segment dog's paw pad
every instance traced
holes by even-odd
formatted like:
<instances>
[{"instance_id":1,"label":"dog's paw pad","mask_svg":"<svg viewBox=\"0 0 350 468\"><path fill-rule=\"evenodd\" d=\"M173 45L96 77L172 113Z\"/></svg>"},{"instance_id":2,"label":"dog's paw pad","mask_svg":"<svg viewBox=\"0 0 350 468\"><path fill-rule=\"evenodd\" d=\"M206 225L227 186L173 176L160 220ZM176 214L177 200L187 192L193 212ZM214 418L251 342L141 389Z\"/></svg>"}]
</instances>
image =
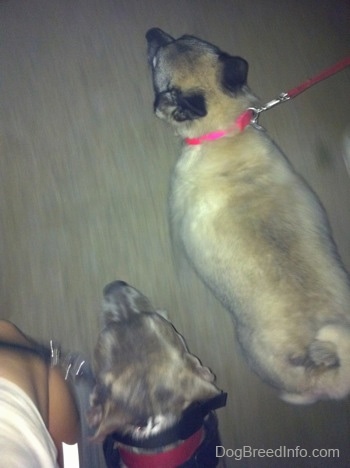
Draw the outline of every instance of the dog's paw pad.
<instances>
[{"instance_id":1,"label":"dog's paw pad","mask_svg":"<svg viewBox=\"0 0 350 468\"><path fill-rule=\"evenodd\" d=\"M309 347L309 355L310 359L314 365L318 367L323 366L330 368L331 367L335 367L339 366L339 359L337 353L336 347L333 343L319 340L314 340Z\"/></svg>"}]
</instances>

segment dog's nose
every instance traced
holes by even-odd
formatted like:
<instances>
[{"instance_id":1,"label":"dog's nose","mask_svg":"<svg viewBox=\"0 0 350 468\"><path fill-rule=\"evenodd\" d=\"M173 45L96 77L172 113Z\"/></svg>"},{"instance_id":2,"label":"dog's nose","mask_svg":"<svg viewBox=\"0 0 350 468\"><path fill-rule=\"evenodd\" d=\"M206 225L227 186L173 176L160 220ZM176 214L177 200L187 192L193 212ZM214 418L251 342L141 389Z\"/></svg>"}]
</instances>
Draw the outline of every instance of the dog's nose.
<instances>
[{"instance_id":1,"label":"dog's nose","mask_svg":"<svg viewBox=\"0 0 350 468\"><path fill-rule=\"evenodd\" d=\"M125 281L119 280L115 280L117 281L112 282L104 287L103 291L103 295L105 296L110 294L114 291L123 287L128 286L128 285Z\"/></svg>"}]
</instances>

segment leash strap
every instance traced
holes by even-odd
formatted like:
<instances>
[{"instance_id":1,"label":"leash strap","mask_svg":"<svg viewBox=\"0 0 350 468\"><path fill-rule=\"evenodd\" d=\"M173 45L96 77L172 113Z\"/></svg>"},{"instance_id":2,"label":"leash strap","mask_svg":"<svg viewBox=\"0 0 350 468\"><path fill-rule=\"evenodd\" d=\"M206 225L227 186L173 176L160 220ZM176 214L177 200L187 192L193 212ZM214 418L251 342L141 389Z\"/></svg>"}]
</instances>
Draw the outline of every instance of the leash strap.
<instances>
[{"instance_id":1,"label":"leash strap","mask_svg":"<svg viewBox=\"0 0 350 468\"><path fill-rule=\"evenodd\" d=\"M348 56L338 62L330 67L326 69L314 77L309 79L297 86L286 92L281 93L277 98L270 101L262 107L258 108L251 107L241 115L245 116L244 120L245 122L250 115L251 118L250 123L259 129L263 128L258 125L258 119L260 114L265 111L277 105L287 101L297 96L314 85L320 82L341 71L350 65L350 56ZM241 128L242 131L245 127Z\"/></svg>"},{"instance_id":2,"label":"leash strap","mask_svg":"<svg viewBox=\"0 0 350 468\"><path fill-rule=\"evenodd\" d=\"M300 85L288 91L287 94L289 98L293 98L303 92L307 89L321 81L326 79L335 74L341 71L346 67L350 66L350 55L320 73L314 77L309 79Z\"/></svg>"},{"instance_id":3,"label":"leash strap","mask_svg":"<svg viewBox=\"0 0 350 468\"><path fill-rule=\"evenodd\" d=\"M52 356L51 352L47 347L37 344L33 345L32 347L18 343L11 342L0 340L0 347L6 348L10 350L15 351L23 352L36 355L37 356L47 363L51 363Z\"/></svg>"}]
</instances>

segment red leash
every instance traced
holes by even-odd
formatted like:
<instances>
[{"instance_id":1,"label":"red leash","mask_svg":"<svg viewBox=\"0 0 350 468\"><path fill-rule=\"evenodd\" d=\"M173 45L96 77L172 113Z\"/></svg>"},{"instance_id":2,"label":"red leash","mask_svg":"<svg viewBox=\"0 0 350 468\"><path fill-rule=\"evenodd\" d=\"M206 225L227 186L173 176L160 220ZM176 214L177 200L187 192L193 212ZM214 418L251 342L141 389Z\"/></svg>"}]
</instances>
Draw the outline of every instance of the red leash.
<instances>
[{"instance_id":1,"label":"red leash","mask_svg":"<svg viewBox=\"0 0 350 468\"><path fill-rule=\"evenodd\" d=\"M293 88L287 92L281 93L275 100L269 101L266 105L259 108L250 108L241 115L245 115L246 113L251 115L251 119L249 123L251 123L256 126L259 127L257 123L258 118L261 112L265 111L279 104L287 101L297 96L314 85L323 80L324 80L350 66L350 56L348 56L338 62L330 67L326 69L314 77L307 80L303 83ZM240 131L244 129L246 125L240 127Z\"/></svg>"},{"instance_id":2,"label":"red leash","mask_svg":"<svg viewBox=\"0 0 350 468\"><path fill-rule=\"evenodd\" d=\"M338 62L334 65L325 70L313 78L309 79L305 82L298 86L290 90L287 94L289 98L293 98L312 86L325 79L339 72L350 65L350 56Z\"/></svg>"},{"instance_id":3,"label":"red leash","mask_svg":"<svg viewBox=\"0 0 350 468\"><path fill-rule=\"evenodd\" d=\"M287 92L281 93L277 98L270 101L266 104L258 108L251 107L238 116L235 122L227 129L208 133L195 138L186 138L185 141L188 145L198 145L204 142L212 141L221 138L230 133L236 130L243 131L247 126L251 124L257 128L262 129L258 124L259 115L263 112L279 104L287 101L295 97L319 82L337 73L350 65L350 55L320 73L314 77L307 80L303 83Z\"/></svg>"}]
</instances>

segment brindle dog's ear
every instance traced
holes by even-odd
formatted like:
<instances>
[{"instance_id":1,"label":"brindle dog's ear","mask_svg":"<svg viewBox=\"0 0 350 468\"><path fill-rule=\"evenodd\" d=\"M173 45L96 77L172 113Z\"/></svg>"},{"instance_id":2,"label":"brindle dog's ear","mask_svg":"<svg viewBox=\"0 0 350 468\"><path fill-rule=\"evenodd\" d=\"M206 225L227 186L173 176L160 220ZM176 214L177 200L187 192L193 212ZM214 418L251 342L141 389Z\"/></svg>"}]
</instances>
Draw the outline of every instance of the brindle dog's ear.
<instances>
[{"instance_id":1,"label":"brindle dog's ear","mask_svg":"<svg viewBox=\"0 0 350 468\"><path fill-rule=\"evenodd\" d=\"M197 119L198 118L203 117L207 114L207 110L204 96L198 93L185 96L180 93L177 97L177 105L176 109L173 113L173 118L178 122L180 122Z\"/></svg>"},{"instance_id":2,"label":"brindle dog's ear","mask_svg":"<svg viewBox=\"0 0 350 468\"><path fill-rule=\"evenodd\" d=\"M247 61L240 57L235 56L231 56L225 53L220 53L219 60L223 62L222 83L224 88L231 92L235 93L241 89L245 85L247 81L248 65Z\"/></svg>"},{"instance_id":3,"label":"brindle dog's ear","mask_svg":"<svg viewBox=\"0 0 350 468\"><path fill-rule=\"evenodd\" d=\"M158 28L153 28L148 30L146 34L146 38L148 43L148 60L150 64L158 49L174 41L174 38L160 29Z\"/></svg>"}]
</instances>

